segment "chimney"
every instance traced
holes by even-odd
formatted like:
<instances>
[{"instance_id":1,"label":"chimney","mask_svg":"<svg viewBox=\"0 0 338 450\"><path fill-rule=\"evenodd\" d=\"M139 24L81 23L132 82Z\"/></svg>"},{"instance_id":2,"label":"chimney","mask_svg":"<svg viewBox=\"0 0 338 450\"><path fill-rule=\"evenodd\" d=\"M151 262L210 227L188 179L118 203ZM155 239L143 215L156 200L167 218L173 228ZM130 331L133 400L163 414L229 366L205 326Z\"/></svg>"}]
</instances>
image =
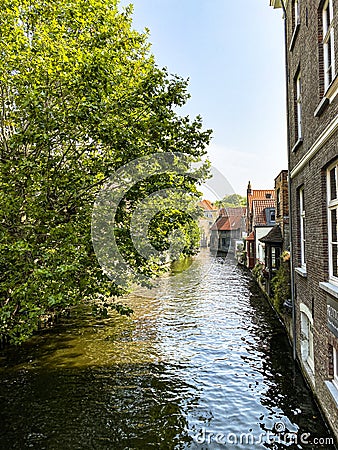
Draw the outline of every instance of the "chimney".
<instances>
[{"instance_id":1,"label":"chimney","mask_svg":"<svg viewBox=\"0 0 338 450\"><path fill-rule=\"evenodd\" d=\"M251 187L251 183L249 180L247 190L247 195L251 195L252 192Z\"/></svg>"}]
</instances>

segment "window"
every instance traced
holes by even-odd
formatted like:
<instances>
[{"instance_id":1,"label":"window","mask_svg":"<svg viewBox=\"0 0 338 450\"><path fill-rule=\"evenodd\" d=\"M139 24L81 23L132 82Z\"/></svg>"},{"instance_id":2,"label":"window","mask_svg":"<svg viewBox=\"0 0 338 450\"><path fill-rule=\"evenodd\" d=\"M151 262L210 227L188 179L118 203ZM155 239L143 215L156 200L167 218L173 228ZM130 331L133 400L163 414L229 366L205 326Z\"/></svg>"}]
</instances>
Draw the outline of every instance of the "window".
<instances>
[{"instance_id":1,"label":"window","mask_svg":"<svg viewBox=\"0 0 338 450\"><path fill-rule=\"evenodd\" d=\"M277 217L280 217L281 215L281 202L280 193L280 189L277 189L276 198L277 213Z\"/></svg>"},{"instance_id":2,"label":"window","mask_svg":"<svg viewBox=\"0 0 338 450\"><path fill-rule=\"evenodd\" d=\"M294 0L293 5L293 25L294 29L299 23L300 25L300 19L299 6L299 2L298 0Z\"/></svg>"},{"instance_id":3,"label":"window","mask_svg":"<svg viewBox=\"0 0 338 450\"><path fill-rule=\"evenodd\" d=\"M301 75L299 71L296 77L295 88L295 92L296 114L296 140L298 140L302 139L302 88Z\"/></svg>"},{"instance_id":4,"label":"window","mask_svg":"<svg viewBox=\"0 0 338 450\"><path fill-rule=\"evenodd\" d=\"M270 213L270 222L275 222L275 210L271 210Z\"/></svg>"},{"instance_id":5,"label":"window","mask_svg":"<svg viewBox=\"0 0 338 450\"><path fill-rule=\"evenodd\" d=\"M307 363L312 372L314 372L314 357L313 334L313 322L312 317L308 308L303 304L300 305L301 313L301 356L303 361Z\"/></svg>"},{"instance_id":6,"label":"window","mask_svg":"<svg viewBox=\"0 0 338 450\"><path fill-rule=\"evenodd\" d=\"M281 251L279 247L271 247L271 268L274 269L278 269L280 266L280 259Z\"/></svg>"},{"instance_id":7,"label":"window","mask_svg":"<svg viewBox=\"0 0 338 450\"><path fill-rule=\"evenodd\" d=\"M324 90L327 90L332 81L335 76L335 67L334 44L334 38L333 15L333 7L332 0L326 0L323 7L322 12L323 36L323 51L324 73Z\"/></svg>"},{"instance_id":8,"label":"window","mask_svg":"<svg viewBox=\"0 0 338 450\"><path fill-rule=\"evenodd\" d=\"M329 279L337 283L338 281L338 237L337 239L338 231L338 163L336 163L328 169L328 209L329 239Z\"/></svg>"},{"instance_id":9,"label":"window","mask_svg":"<svg viewBox=\"0 0 338 450\"><path fill-rule=\"evenodd\" d=\"M333 348L333 379L332 381L338 390L338 350L335 348Z\"/></svg>"},{"instance_id":10,"label":"window","mask_svg":"<svg viewBox=\"0 0 338 450\"><path fill-rule=\"evenodd\" d=\"M299 200L300 222L300 246L301 266L305 268L306 266L306 256L305 249L306 245L305 234L305 209L304 188L299 189Z\"/></svg>"}]
</instances>

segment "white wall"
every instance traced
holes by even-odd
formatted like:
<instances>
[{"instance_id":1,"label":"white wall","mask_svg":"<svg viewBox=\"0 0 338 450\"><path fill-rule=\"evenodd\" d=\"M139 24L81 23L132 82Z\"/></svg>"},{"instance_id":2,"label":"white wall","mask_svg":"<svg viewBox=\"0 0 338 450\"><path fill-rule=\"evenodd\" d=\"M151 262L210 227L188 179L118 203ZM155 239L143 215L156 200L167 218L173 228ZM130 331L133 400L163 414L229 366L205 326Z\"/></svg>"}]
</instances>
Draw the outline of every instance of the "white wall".
<instances>
[{"instance_id":1,"label":"white wall","mask_svg":"<svg viewBox=\"0 0 338 450\"><path fill-rule=\"evenodd\" d=\"M265 244L260 242L259 239L260 239L265 236L271 231L273 227L256 227L255 230L255 243L256 249L255 247L256 253L256 260L258 260L263 263L265 262Z\"/></svg>"}]
</instances>

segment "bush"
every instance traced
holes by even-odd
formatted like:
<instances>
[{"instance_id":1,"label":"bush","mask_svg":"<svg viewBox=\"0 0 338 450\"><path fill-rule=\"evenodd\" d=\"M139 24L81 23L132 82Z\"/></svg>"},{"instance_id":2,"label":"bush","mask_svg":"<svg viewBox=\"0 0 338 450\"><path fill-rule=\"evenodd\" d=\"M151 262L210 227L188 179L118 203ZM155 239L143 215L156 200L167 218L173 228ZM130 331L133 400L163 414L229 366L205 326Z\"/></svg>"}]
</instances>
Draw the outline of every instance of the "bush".
<instances>
[{"instance_id":1,"label":"bush","mask_svg":"<svg viewBox=\"0 0 338 450\"><path fill-rule=\"evenodd\" d=\"M272 286L274 294L273 301L275 307L280 313L286 300L291 298L291 286L290 267L290 263L289 259L285 260L285 257L281 263L280 267L277 271L276 274L272 280Z\"/></svg>"}]
</instances>

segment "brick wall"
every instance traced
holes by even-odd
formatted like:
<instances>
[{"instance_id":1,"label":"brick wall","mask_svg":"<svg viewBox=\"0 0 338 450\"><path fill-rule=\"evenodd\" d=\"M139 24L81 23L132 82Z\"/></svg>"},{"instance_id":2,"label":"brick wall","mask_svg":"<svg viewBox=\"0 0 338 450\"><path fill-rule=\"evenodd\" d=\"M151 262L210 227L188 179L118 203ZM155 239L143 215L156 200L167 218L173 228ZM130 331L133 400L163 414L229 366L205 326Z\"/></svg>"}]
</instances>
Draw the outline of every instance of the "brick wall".
<instances>
[{"instance_id":1,"label":"brick wall","mask_svg":"<svg viewBox=\"0 0 338 450\"><path fill-rule=\"evenodd\" d=\"M306 276L295 273L297 348L298 357L301 361L300 325L300 304L305 304L311 312L313 320L314 352L315 374L311 375L303 364L303 370L313 388L321 406L329 420L338 439L338 424L337 405L325 384L332 376L332 360L329 349L338 346L337 339L327 327L327 293L319 286L319 282L328 281L328 238L326 168L338 156L338 133L334 132L324 143L291 179L291 205L293 228L292 232L294 249L293 258L295 267L300 266L300 216L298 195L300 187L304 186L306 223L305 227L306 249ZM288 66L289 120L288 128L291 151L297 140L297 119L295 99L295 77L300 69L302 83L302 121L303 141L297 148L290 152L290 174L313 147L317 140L338 115L338 95L315 117L315 112L324 95L324 77L322 43L322 21L320 12L323 2L310 0L299 2L300 12L300 26L293 37L295 26L292 21L292 2L288 2L287 19L288 43ZM338 0L333 0L335 20L335 52L336 66L338 69Z\"/></svg>"}]
</instances>

